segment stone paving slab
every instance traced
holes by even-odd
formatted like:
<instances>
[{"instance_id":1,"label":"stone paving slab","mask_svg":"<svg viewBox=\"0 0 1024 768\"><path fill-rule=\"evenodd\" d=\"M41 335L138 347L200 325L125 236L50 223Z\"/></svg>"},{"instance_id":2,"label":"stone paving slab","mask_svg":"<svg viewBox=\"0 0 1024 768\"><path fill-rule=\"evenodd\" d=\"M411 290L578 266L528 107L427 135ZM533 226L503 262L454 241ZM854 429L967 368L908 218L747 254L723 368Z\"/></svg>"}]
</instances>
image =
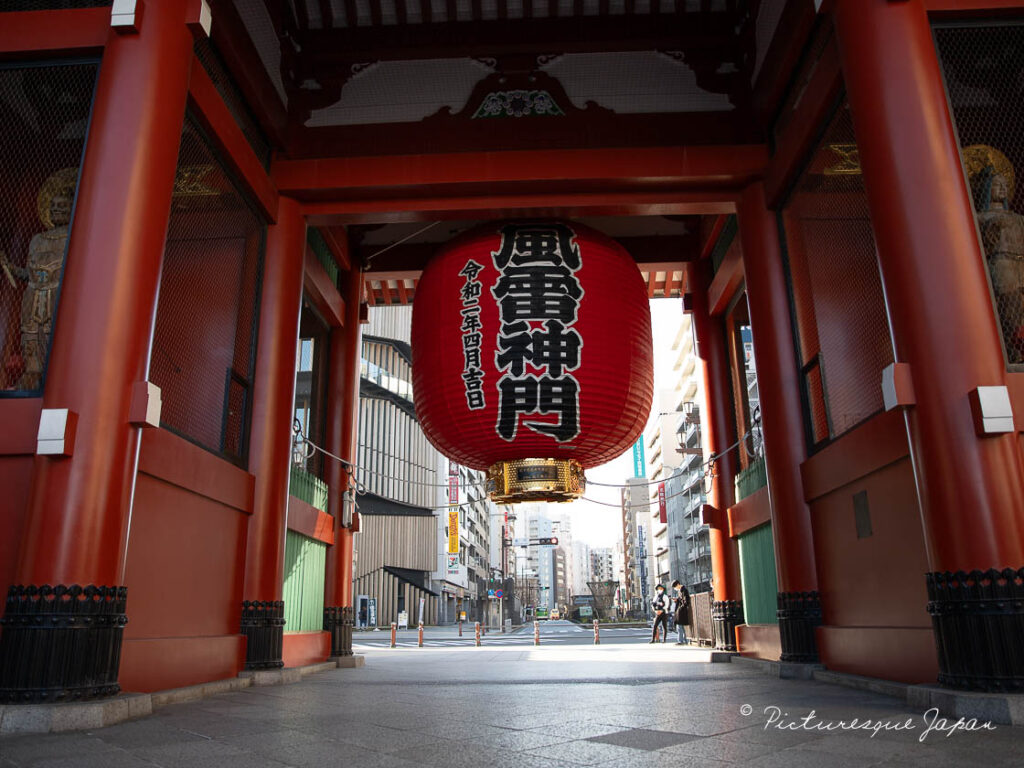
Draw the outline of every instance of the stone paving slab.
<instances>
[{"instance_id":1,"label":"stone paving slab","mask_svg":"<svg viewBox=\"0 0 1024 768\"><path fill-rule=\"evenodd\" d=\"M667 647L602 646L540 649L527 652L461 650L371 651L364 668L328 671L282 687L251 687L163 707L148 718L71 734L12 735L0 739L0 768L145 768L232 767L457 768L727 768L740 765L758 768L865 768L869 766L984 766L990 768L1024 767L1024 728L999 725L993 730L953 733L931 732L922 743L922 710L896 698L807 679L775 679L742 665L708 663L703 654ZM814 710L818 724L855 719L914 723L914 730L873 732L776 726L769 722L774 706L792 726Z\"/></svg>"}]
</instances>

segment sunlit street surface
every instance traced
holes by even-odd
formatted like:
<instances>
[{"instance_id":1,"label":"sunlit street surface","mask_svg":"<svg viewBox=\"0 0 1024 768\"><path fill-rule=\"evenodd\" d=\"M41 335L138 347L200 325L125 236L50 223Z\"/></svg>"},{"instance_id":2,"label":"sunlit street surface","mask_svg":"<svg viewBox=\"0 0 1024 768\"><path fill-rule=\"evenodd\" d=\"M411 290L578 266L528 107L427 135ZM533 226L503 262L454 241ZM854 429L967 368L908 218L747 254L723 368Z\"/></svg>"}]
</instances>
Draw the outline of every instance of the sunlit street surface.
<instances>
[{"instance_id":1,"label":"sunlit street surface","mask_svg":"<svg viewBox=\"0 0 1024 768\"><path fill-rule=\"evenodd\" d=\"M414 630L399 632L398 647L390 648L390 632L356 633L355 648L366 656L366 667L311 675L298 684L255 688L161 709L153 717L91 732L4 739L0 766L167 767L353 766L363 768L584 766L682 768L689 766L928 766L972 766L983 748L986 767L1019 766L1024 762L1024 735L1019 727L995 726L995 730L951 730L955 722L910 710L902 700L817 682L776 679L742 663L710 663L710 650L675 646L673 634L665 644L649 645L649 630L601 628L601 645L594 646L592 630L563 622L541 623L541 646L534 646L532 626L506 636L492 630L476 648L472 628L431 628L421 649Z\"/></svg>"}]
</instances>

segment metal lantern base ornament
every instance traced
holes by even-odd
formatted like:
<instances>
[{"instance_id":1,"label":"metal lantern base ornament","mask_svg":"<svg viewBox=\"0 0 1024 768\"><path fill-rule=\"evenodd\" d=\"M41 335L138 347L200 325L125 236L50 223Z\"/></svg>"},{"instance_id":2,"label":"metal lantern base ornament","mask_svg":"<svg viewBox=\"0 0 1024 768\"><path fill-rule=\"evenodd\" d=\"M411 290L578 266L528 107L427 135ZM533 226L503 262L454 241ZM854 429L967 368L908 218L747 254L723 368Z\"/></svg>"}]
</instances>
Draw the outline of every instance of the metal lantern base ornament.
<instances>
[{"instance_id":1,"label":"metal lantern base ornament","mask_svg":"<svg viewBox=\"0 0 1024 768\"><path fill-rule=\"evenodd\" d=\"M568 502L581 497L585 490L585 480L583 468L576 460L530 459L497 462L488 468L487 490L492 501L499 504L527 502Z\"/></svg>"}]
</instances>

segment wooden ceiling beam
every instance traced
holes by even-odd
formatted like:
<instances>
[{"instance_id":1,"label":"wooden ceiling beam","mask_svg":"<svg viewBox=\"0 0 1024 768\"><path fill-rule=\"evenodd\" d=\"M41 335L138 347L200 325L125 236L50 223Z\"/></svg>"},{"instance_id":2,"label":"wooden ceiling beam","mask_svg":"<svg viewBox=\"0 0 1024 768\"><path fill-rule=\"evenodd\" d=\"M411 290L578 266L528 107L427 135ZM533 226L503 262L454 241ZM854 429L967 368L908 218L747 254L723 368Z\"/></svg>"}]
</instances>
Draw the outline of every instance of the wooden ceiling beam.
<instances>
[{"instance_id":1,"label":"wooden ceiling beam","mask_svg":"<svg viewBox=\"0 0 1024 768\"><path fill-rule=\"evenodd\" d=\"M288 120L285 108L265 68L240 16L231 0L210 0L212 14L217 21L212 25L211 38L243 94L249 106L273 146L283 147L286 142Z\"/></svg>"},{"instance_id":2,"label":"wooden ceiling beam","mask_svg":"<svg viewBox=\"0 0 1024 768\"><path fill-rule=\"evenodd\" d=\"M411 222L425 223L440 220L482 220L517 218L579 218L591 216L639 216L714 215L735 213L739 194L737 189L706 189L672 190L656 194L612 191L606 194L550 194L502 195L479 198L453 197L411 197L403 199L373 199L304 203L302 209L311 224L317 226Z\"/></svg>"},{"instance_id":3,"label":"wooden ceiling beam","mask_svg":"<svg viewBox=\"0 0 1024 768\"><path fill-rule=\"evenodd\" d=\"M641 272L664 272L668 274L683 269L685 263L700 258L699 242L695 224L693 234L679 235L623 237L614 238L633 258ZM400 285L403 280L416 279L429 261L443 244L437 243L406 243L389 249L366 264L367 259L382 248L381 244L367 245L353 249L353 257L364 266L366 275L378 281L396 280Z\"/></svg>"},{"instance_id":4,"label":"wooden ceiling beam","mask_svg":"<svg viewBox=\"0 0 1024 768\"><path fill-rule=\"evenodd\" d=\"M303 31L307 31L310 29L308 9L305 0L299 0L295 3L297 16L296 19L299 29Z\"/></svg>"},{"instance_id":5,"label":"wooden ceiling beam","mask_svg":"<svg viewBox=\"0 0 1024 768\"><path fill-rule=\"evenodd\" d=\"M332 6L330 0L319 0L320 11L323 27L326 29L330 29L334 27L334 15Z\"/></svg>"},{"instance_id":6,"label":"wooden ceiling beam","mask_svg":"<svg viewBox=\"0 0 1024 768\"><path fill-rule=\"evenodd\" d=\"M680 50L701 55L710 55L730 62L740 51L734 30L735 16L726 13L668 15L660 14L630 16L626 25L620 16L597 16L507 19L507 2L498 0L499 20L440 23L429 13L430 3L425 1L424 22L419 24L337 28L329 30L310 30L302 35L303 55L307 61L306 69L328 77L331 70L343 70L352 63L440 58L479 57L499 58L509 55L564 53Z\"/></svg>"},{"instance_id":7,"label":"wooden ceiling beam","mask_svg":"<svg viewBox=\"0 0 1024 768\"><path fill-rule=\"evenodd\" d=\"M281 193L303 198L317 192L333 199L400 197L414 190L421 195L465 195L481 187L489 194L524 192L519 186L525 181L533 191L548 183L562 190L580 190L592 182L598 192L614 186L653 191L676 187L708 185L719 188L745 184L762 175L768 160L767 147L757 144L684 147L616 148L566 150L543 150L315 159L278 161L272 167L272 177Z\"/></svg>"}]
</instances>

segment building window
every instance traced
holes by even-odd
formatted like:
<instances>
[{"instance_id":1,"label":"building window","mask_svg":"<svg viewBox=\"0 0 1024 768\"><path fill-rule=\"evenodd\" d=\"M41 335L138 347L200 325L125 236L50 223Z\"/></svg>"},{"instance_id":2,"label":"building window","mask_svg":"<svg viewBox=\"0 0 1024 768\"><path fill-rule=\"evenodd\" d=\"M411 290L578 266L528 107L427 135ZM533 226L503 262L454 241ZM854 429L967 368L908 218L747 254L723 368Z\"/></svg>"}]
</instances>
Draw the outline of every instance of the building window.
<instances>
[{"instance_id":1,"label":"building window","mask_svg":"<svg viewBox=\"0 0 1024 768\"><path fill-rule=\"evenodd\" d=\"M261 268L266 226L237 187L193 117L188 115L184 124L164 258L154 334L150 378L162 391L162 425L205 448L241 465L246 459Z\"/></svg>"},{"instance_id":2,"label":"building window","mask_svg":"<svg viewBox=\"0 0 1024 768\"><path fill-rule=\"evenodd\" d=\"M0 394L38 395L42 392L70 232L72 217L98 69L96 61L62 64L0 65L0 119L4 128L0 141Z\"/></svg>"},{"instance_id":3,"label":"building window","mask_svg":"<svg viewBox=\"0 0 1024 768\"><path fill-rule=\"evenodd\" d=\"M894 359L876 248L851 117L845 101L834 114L781 213L798 341L798 359L803 379L809 442L813 450L842 435L883 410L881 373Z\"/></svg>"},{"instance_id":4,"label":"building window","mask_svg":"<svg viewBox=\"0 0 1024 768\"><path fill-rule=\"evenodd\" d=\"M961 148L961 156L968 181L1008 367L1012 370L1024 371L1024 202L1024 195L1018 194L1019 171L1024 168L1024 102L1021 98L1021 85L1024 81L1024 24L1019 22L1009 24L957 25L936 27L935 38L939 57L944 71L947 93Z\"/></svg>"},{"instance_id":5,"label":"building window","mask_svg":"<svg viewBox=\"0 0 1024 768\"><path fill-rule=\"evenodd\" d=\"M295 420L309 440L321 446L325 443L325 417L327 382L327 366L329 359L329 328L312 307L308 299L304 297L300 323L299 340L296 359ZM295 455L294 460L296 467L322 479L323 475L323 454L317 450L311 453L301 451Z\"/></svg>"},{"instance_id":6,"label":"building window","mask_svg":"<svg viewBox=\"0 0 1024 768\"><path fill-rule=\"evenodd\" d=\"M725 318L727 340L736 412L737 433L743 447L739 454L741 468L745 469L762 456L763 452L760 424L759 394L753 344L753 339L746 293L742 291L735 299Z\"/></svg>"}]
</instances>

